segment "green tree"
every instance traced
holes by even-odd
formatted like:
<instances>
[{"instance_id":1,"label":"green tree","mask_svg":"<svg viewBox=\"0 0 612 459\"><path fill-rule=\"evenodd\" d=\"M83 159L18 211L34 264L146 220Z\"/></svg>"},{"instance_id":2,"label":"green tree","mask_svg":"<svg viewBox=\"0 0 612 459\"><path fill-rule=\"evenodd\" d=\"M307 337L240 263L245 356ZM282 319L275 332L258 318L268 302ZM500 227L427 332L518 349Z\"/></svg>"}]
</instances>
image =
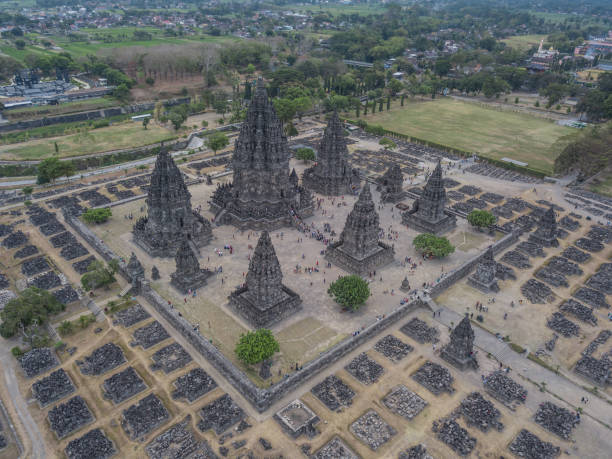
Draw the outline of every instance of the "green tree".
<instances>
[{"instance_id":1,"label":"green tree","mask_svg":"<svg viewBox=\"0 0 612 459\"><path fill-rule=\"evenodd\" d=\"M33 191L33 187L31 186L27 186L23 188L22 189L22 193L23 191L24 195L29 196L31 195Z\"/></svg>"},{"instance_id":2,"label":"green tree","mask_svg":"<svg viewBox=\"0 0 612 459\"><path fill-rule=\"evenodd\" d=\"M147 130L147 127L150 122L150 117L147 117L143 118L142 124L145 130Z\"/></svg>"},{"instance_id":3,"label":"green tree","mask_svg":"<svg viewBox=\"0 0 612 459\"><path fill-rule=\"evenodd\" d=\"M63 337L72 334L74 331L74 324L67 320L63 320L65 321L62 321L57 330L59 334Z\"/></svg>"},{"instance_id":4,"label":"green tree","mask_svg":"<svg viewBox=\"0 0 612 459\"><path fill-rule=\"evenodd\" d=\"M168 115L168 119L172 124L175 130L179 130L182 125L186 120L187 118L186 114L178 110L171 110L169 114Z\"/></svg>"},{"instance_id":5,"label":"green tree","mask_svg":"<svg viewBox=\"0 0 612 459\"><path fill-rule=\"evenodd\" d=\"M250 365L258 363L273 357L274 353L279 351L279 345L270 330L266 329L259 329L241 335L235 349L235 353L240 360L245 363Z\"/></svg>"},{"instance_id":6,"label":"green tree","mask_svg":"<svg viewBox=\"0 0 612 459\"><path fill-rule=\"evenodd\" d=\"M26 44L25 40L19 39L15 41L15 46L18 50L22 50L25 48Z\"/></svg>"},{"instance_id":7,"label":"green tree","mask_svg":"<svg viewBox=\"0 0 612 459\"><path fill-rule=\"evenodd\" d=\"M488 211L475 209L467 215L467 219L470 224L471 225L480 229L484 228L488 228L495 224L496 220L496 217Z\"/></svg>"},{"instance_id":8,"label":"green tree","mask_svg":"<svg viewBox=\"0 0 612 459\"><path fill-rule=\"evenodd\" d=\"M125 101L129 98L130 90L127 84L125 83L121 83L113 90L112 95L117 99L120 101Z\"/></svg>"},{"instance_id":9,"label":"green tree","mask_svg":"<svg viewBox=\"0 0 612 459\"><path fill-rule=\"evenodd\" d=\"M393 141L390 139L386 137L384 137L379 140L379 144L389 149L393 149L397 147L397 144Z\"/></svg>"},{"instance_id":10,"label":"green tree","mask_svg":"<svg viewBox=\"0 0 612 459\"><path fill-rule=\"evenodd\" d=\"M75 168L72 161L62 161L57 158L54 157L45 159L38 165L37 169L38 173L37 178L37 183L41 184L53 182L58 178L65 176L70 176L74 174Z\"/></svg>"},{"instance_id":11,"label":"green tree","mask_svg":"<svg viewBox=\"0 0 612 459\"><path fill-rule=\"evenodd\" d=\"M93 223L98 224L106 222L112 215L112 212L110 208L99 208L95 209L91 208L85 211L82 215L82 219L88 223Z\"/></svg>"},{"instance_id":12,"label":"green tree","mask_svg":"<svg viewBox=\"0 0 612 459\"><path fill-rule=\"evenodd\" d=\"M118 259L113 259L105 266L103 262L99 260L93 261L88 267L88 271L82 276L81 281L82 286L87 290L91 290L105 286L106 286L112 283L116 280L114 276L118 269Z\"/></svg>"},{"instance_id":13,"label":"green tree","mask_svg":"<svg viewBox=\"0 0 612 459\"><path fill-rule=\"evenodd\" d=\"M216 152L224 148L229 144L229 140L224 133L219 131L215 131L207 137L207 139L205 143L207 147L212 150L216 156Z\"/></svg>"},{"instance_id":14,"label":"green tree","mask_svg":"<svg viewBox=\"0 0 612 459\"><path fill-rule=\"evenodd\" d=\"M287 137L292 137L298 134L297 128L295 126L293 122L288 122L284 127L285 133Z\"/></svg>"},{"instance_id":15,"label":"green tree","mask_svg":"<svg viewBox=\"0 0 612 459\"><path fill-rule=\"evenodd\" d=\"M345 308L355 311L361 307L370 296L370 290L367 282L357 275L350 275L339 278L338 280L331 283L327 293L339 304Z\"/></svg>"},{"instance_id":16,"label":"green tree","mask_svg":"<svg viewBox=\"0 0 612 459\"><path fill-rule=\"evenodd\" d=\"M455 247L451 245L447 238L427 233L424 233L417 236L413 239L413 245L427 255L442 258L454 252Z\"/></svg>"},{"instance_id":17,"label":"green tree","mask_svg":"<svg viewBox=\"0 0 612 459\"><path fill-rule=\"evenodd\" d=\"M394 96L400 92L403 88L403 87L402 83L398 80L394 78L392 78L387 87L388 88L391 95Z\"/></svg>"},{"instance_id":18,"label":"green tree","mask_svg":"<svg viewBox=\"0 0 612 459\"><path fill-rule=\"evenodd\" d=\"M18 332L32 325L38 326L44 324L50 314L55 314L64 310L66 306L58 301L52 293L33 287L29 287L20 293L18 297L9 301L0 313L0 317L3 321L0 325L0 336L7 338L13 337Z\"/></svg>"},{"instance_id":19,"label":"green tree","mask_svg":"<svg viewBox=\"0 0 612 459\"><path fill-rule=\"evenodd\" d=\"M302 147L303 148L298 148L295 153L295 158L304 161L305 163L308 161L314 161L315 159L315 155L314 151L310 148Z\"/></svg>"}]
</instances>

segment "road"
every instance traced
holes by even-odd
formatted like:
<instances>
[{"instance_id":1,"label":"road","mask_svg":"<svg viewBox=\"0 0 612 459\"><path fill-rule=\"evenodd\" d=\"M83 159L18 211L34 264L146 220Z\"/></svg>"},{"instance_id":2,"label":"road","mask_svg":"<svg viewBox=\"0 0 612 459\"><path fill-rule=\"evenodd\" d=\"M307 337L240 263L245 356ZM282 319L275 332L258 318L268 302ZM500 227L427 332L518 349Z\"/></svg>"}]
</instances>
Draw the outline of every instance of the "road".
<instances>
[{"instance_id":1,"label":"road","mask_svg":"<svg viewBox=\"0 0 612 459\"><path fill-rule=\"evenodd\" d=\"M37 425L31 416L26 403L19 389L19 383L15 374L14 367L14 358L10 352L8 344L0 347L0 366L3 370L6 385L10 400L5 400L6 403L12 403L18 415L20 423L23 425L28 435L32 450L28 457L35 459L43 459L47 457L41 433Z\"/></svg>"}]
</instances>

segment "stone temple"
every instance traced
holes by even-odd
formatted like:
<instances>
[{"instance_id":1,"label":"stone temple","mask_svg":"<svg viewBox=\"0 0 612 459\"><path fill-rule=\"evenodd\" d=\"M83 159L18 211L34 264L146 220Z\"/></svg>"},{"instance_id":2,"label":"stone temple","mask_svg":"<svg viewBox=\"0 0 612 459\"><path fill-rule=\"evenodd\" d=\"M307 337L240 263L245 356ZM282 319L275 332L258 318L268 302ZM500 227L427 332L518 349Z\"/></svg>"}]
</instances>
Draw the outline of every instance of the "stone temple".
<instances>
[{"instance_id":1,"label":"stone temple","mask_svg":"<svg viewBox=\"0 0 612 459\"><path fill-rule=\"evenodd\" d=\"M242 229L269 230L291 225L294 212L301 217L309 217L313 211L311 193L290 179L289 163L290 155L286 137L283 132L283 127L275 112L272 102L268 98L262 79L257 82L256 91L235 144L232 162L233 172L233 183L217 187L210 201L211 210L215 215L216 224L231 224Z\"/></svg>"},{"instance_id":2,"label":"stone temple","mask_svg":"<svg viewBox=\"0 0 612 459\"><path fill-rule=\"evenodd\" d=\"M544 214L541 218L537 229L529 237L529 241L536 243L545 247L558 247L559 243L557 237L557 224L554 209L552 205Z\"/></svg>"},{"instance_id":3,"label":"stone temple","mask_svg":"<svg viewBox=\"0 0 612 459\"><path fill-rule=\"evenodd\" d=\"M437 165L426 184L420 197L415 200L411 209L402 214L402 220L407 226L420 232L439 235L447 232L456 227L456 217L445 209L446 199L446 194L442 177L442 168L439 161Z\"/></svg>"},{"instance_id":4,"label":"stone temple","mask_svg":"<svg viewBox=\"0 0 612 459\"><path fill-rule=\"evenodd\" d=\"M171 274L171 284L176 288L183 293L187 293L190 289L194 290L206 284L208 278L212 275L211 271L205 269L201 269L196 255L188 239L184 238L175 256L176 267L176 271Z\"/></svg>"},{"instance_id":5,"label":"stone temple","mask_svg":"<svg viewBox=\"0 0 612 459\"><path fill-rule=\"evenodd\" d=\"M291 315L300 309L302 301L298 294L282 284L282 273L276 253L269 235L267 231L263 231L251 258L245 284L234 291L229 298L230 305L246 320L255 328L267 327Z\"/></svg>"},{"instance_id":6,"label":"stone temple","mask_svg":"<svg viewBox=\"0 0 612 459\"><path fill-rule=\"evenodd\" d=\"M469 368L474 369L478 369L478 364L473 351L473 347L475 335L467 314L462 320L450 333L450 342L441 349L441 357L459 369L464 370Z\"/></svg>"},{"instance_id":7,"label":"stone temple","mask_svg":"<svg viewBox=\"0 0 612 459\"><path fill-rule=\"evenodd\" d=\"M477 265L475 272L470 276L469 276L467 281L469 285L478 289L485 293L490 292L499 292L499 287L497 283L496 276L497 265L494 259L492 247L489 247Z\"/></svg>"},{"instance_id":8,"label":"stone temple","mask_svg":"<svg viewBox=\"0 0 612 459\"><path fill-rule=\"evenodd\" d=\"M393 261L394 250L391 246L379 241L379 217L373 202L369 184L366 183L347 218L343 231L338 242L331 243L326 250L326 259L340 266L347 271L360 275L368 273Z\"/></svg>"},{"instance_id":9,"label":"stone temple","mask_svg":"<svg viewBox=\"0 0 612 459\"><path fill-rule=\"evenodd\" d=\"M133 293L139 294L142 284L142 282L145 278L145 272L144 268L140 262L137 258L134 252L132 252L130 258L126 267L126 271L129 276L131 280L132 288Z\"/></svg>"},{"instance_id":10,"label":"stone temple","mask_svg":"<svg viewBox=\"0 0 612 459\"><path fill-rule=\"evenodd\" d=\"M210 222L191 209L191 196L185 184L181 173L169 153L162 151L158 155L152 175L147 199L148 211L147 217L140 218L133 227L134 241L151 256L174 257L185 236L197 247L202 247L209 243L212 238L212 231Z\"/></svg>"},{"instance_id":11,"label":"stone temple","mask_svg":"<svg viewBox=\"0 0 612 459\"><path fill-rule=\"evenodd\" d=\"M397 164L393 164L377 181L377 190L381 192L381 200L385 202L396 203L405 198L406 193L403 189L403 175L400 166Z\"/></svg>"},{"instance_id":12,"label":"stone temple","mask_svg":"<svg viewBox=\"0 0 612 459\"><path fill-rule=\"evenodd\" d=\"M348 161L348 151L342 124L336 112L334 112L328 122L318 148L316 165L304 171L302 180L305 187L311 190L327 196L336 196L351 193L353 189L358 188L360 183L359 172L351 167Z\"/></svg>"}]
</instances>

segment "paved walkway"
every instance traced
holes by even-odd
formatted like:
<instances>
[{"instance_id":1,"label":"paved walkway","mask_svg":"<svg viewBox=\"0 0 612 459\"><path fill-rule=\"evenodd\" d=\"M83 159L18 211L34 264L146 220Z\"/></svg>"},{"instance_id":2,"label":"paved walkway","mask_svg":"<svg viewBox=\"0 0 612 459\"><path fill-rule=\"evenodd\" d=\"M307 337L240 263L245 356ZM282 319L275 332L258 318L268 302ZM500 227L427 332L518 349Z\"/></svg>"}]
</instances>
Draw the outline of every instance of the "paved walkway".
<instances>
[{"instance_id":1,"label":"paved walkway","mask_svg":"<svg viewBox=\"0 0 612 459\"><path fill-rule=\"evenodd\" d=\"M473 326L475 337L475 345L483 351L485 355L480 354L479 359L486 358L486 353L490 353L505 366L509 366L512 370L535 383L546 383L546 390L574 407L581 407L584 413L608 426L612 426L612 407L606 402L597 397L566 377L557 374L526 358L527 352L523 355L516 353L505 343L489 332L477 326ZM461 321L462 317L459 313L439 305L435 310L440 313L434 319L446 326L451 326L451 321L455 326ZM585 404L580 401L582 397L589 399L589 403ZM589 388L593 385L584 380L584 386ZM603 397L607 398L604 393Z\"/></svg>"},{"instance_id":2,"label":"paved walkway","mask_svg":"<svg viewBox=\"0 0 612 459\"><path fill-rule=\"evenodd\" d=\"M24 427L26 431L32 446L32 450L28 457L35 459L43 459L47 457L41 433L27 408L27 404L21 394L16 376L14 370L14 358L10 352L9 346L4 345L0 351L0 366L3 370L7 390L10 397L10 401L18 414L19 420Z\"/></svg>"}]
</instances>

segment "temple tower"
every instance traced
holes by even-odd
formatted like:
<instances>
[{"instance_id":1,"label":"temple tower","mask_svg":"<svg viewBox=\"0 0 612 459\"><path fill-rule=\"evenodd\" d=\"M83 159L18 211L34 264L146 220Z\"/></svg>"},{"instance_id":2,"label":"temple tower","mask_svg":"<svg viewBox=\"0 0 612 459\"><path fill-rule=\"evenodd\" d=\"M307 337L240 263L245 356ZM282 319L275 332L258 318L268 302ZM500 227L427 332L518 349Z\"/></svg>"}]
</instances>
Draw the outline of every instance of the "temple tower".
<instances>
[{"instance_id":1,"label":"temple tower","mask_svg":"<svg viewBox=\"0 0 612 459\"><path fill-rule=\"evenodd\" d=\"M295 212L302 217L310 216L312 212L312 198L309 192L290 179L289 163L290 155L282 124L277 116L272 103L269 99L262 80L260 77L252 101L235 143L232 161L233 171L233 182L231 186L219 187L210 201L211 209L216 215L215 219L218 224L231 224L243 229L262 229L269 230L292 224L292 213Z\"/></svg>"},{"instance_id":2,"label":"temple tower","mask_svg":"<svg viewBox=\"0 0 612 459\"><path fill-rule=\"evenodd\" d=\"M133 228L134 241L151 256L169 257L174 256L182 241L186 237L198 247L202 247L209 243L212 238L212 231L210 222L191 210L191 196L185 184L181 173L168 152L162 150L157 157L146 201L148 208L148 215L138 220Z\"/></svg>"},{"instance_id":3,"label":"temple tower","mask_svg":"<svg viewBox=\"0 0 612 459\"><path fill-rule=\"evenodd\" d=\"M489 247L477 265L476 270L468 279L468 284L486 293L491 292L499 292L499 287L496 278L497 264L494 259L493 248Z\"/></svg>"},{"instance_id":4,"label":"temple tower","mask_svg":"<svg viewBox=\"0 0 612 459\"><path fill-rule=\"evenodd\" d=\"M554 209L552 205L543 215L540 220L539 225L535 232L529 236L529 241L536 243L545 247L558 247L559 243L557 237L557 224Z\"/></svg>"},{"instance_id":5,"label":"temple tower","mask_svg":"<svg viewBox=\"0 0 612 459\"><path fill-rule=\"evenodd\" d=\"M255 328L267 327L279 321L301 309L301 299L298 294L282 284L282 271L268 232L263 230L250 261L245 283L230 295L229 301L236 311Z\"/></svg>"},{"instance_id":6,"label":"temple tower","mask_svg":"<svg viewBox=\"0 0 612 459\"><path fill-rule=\"evenodd\" d=\"M394 252L393 248L379 241L378 237L380 229L379 224L379 217L373 202L369 184L366 183L363 188L353 208L347 217L343 231L338 242L330 244L326 252L326 258L351 272L358 274L367 273L389 263L393 260Z\"/></svg>"},{"instance_id":7,"label":"temple tower","mask_svg":"<svg viewBox=\"0 0 612 459\"><path fill-rule=\"evenodd\" d=\"M473 347L475 335L468 317L467 313L462 320L450 333L450 342L442 348L441 357L456 367L462 370L470 368L475 369L479 367L473 351Z\"/></svg>"},{"instance_id":8,"label":"temple tower","mask_svg":"<svg viewBox=\"0 0 612 459\"><path fill-rule=\"evenodd\" d=\"M196 255L193 250L189 241L184 238L175 256L176 267L176 271L171 274L171 284L181 292L186 294L190 289L193 290L205 285L207 280L212 274L211 270L201 269Z\"/></svg>"},{"instance_id":9,"label":"temple tower","mask_svg":"<svg viewBox=\"0 0 612 459\"><path fill-rule=\"evenodd\" d=\"M403 175L400 166L397 164L393 164L377 181L377 190L381 192L381 201L395 203L400 201L405 198L406 194L403 188Z\"/></svg>"},{"instance_id":10,"label":"temple tower","mask_svg":"<svg viewBox=\"0 0 612 459\"><path fill-rule=\"evenodd\" d=\"M348 159L348 150L344 133L344 129L336 111L334 111L326 127L318 148L316 165L306 170L303 175L303 185L309 189L324 195L335 196L349 193L355 188L359 187L360 180L358 171L350 166Z\"/></svg>"},{"instance_id":11,"label":"temple tower","mask_svg":"<svg viewBox=\"0 0 612 459\"><path fill-rule=\"evenodd\" d=\"M409 227L420 232L429 233L439 235L451 230L456 226L456 217L445 210L446 198L446 194L442 177L442 168L439 161L427 182L420 197L415 200L411 209L402 215L403 223Z\"/></svg>"}]
</instances>

